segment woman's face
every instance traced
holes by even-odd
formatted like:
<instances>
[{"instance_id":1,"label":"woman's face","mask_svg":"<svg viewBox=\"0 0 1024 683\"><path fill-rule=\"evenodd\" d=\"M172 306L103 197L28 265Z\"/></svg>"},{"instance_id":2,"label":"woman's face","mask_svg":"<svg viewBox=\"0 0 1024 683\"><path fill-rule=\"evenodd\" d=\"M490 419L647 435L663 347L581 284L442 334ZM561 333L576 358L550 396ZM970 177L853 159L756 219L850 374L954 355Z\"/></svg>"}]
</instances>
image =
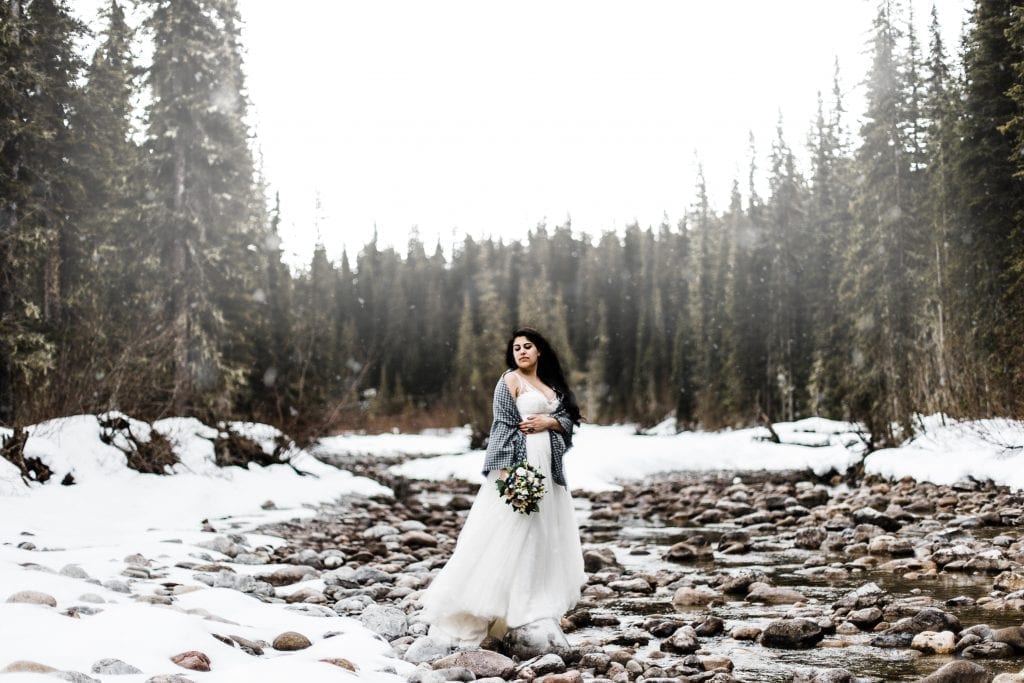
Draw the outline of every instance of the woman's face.
<instances>
[{"instance_id":1,"label":"woman's face","mask_svg":"<svg viewBox=\"0 0 1024 683\"><path fill-rule=\"evenodd\" d=\"M519 369L524 370L530 370L536 368L539 356L539 353L534 343L524 336L514 338L512 348L513 356Z\"/></svg>"}]
</instances>

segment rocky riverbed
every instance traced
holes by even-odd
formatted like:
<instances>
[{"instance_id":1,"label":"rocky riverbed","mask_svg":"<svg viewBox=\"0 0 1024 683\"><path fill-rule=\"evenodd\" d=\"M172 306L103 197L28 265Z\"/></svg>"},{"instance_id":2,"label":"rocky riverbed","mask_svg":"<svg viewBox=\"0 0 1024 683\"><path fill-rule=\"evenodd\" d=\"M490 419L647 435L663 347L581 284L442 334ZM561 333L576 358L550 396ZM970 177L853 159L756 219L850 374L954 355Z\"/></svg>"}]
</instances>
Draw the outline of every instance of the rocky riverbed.
<instances>
[{"instance_id":1,"label":"rocky riverbed","mask_svg":"<svg viewBox=\"0 0 1024 683\"><path fill-rule=\"evenodd\" d=\"M1024 681L1024 495L970 480L946 487L912 481L819 481L806 473L693 475L677 473L628 484L614 493L575 493L588 578L580 604L560 621L568 641L539 659L516 638L484 643L483 650L455 652L426 636L427 626L418 619L418 595L448 558L478 486L459 481L411 481L392 476L387 468L399 459L346 457L337 464L392 486L396 498L357 499L321 509L314 518L264 529L289 541L265 560L297 567L265 578L275 598L316 605L356 618L389 641L398 656L420 666L410 680L426 682L479 679L655 681ZM287 587L314 576L321 578L323 589Z\"/></svg>"}]
</instances>

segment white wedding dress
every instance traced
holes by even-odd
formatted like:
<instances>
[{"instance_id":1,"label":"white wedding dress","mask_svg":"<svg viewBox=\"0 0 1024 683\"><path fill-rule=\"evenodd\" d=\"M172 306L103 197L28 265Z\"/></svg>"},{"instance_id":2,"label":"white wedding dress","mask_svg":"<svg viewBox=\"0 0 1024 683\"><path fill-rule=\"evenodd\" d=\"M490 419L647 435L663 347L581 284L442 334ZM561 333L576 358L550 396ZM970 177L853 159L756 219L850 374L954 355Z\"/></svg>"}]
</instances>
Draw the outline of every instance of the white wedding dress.
<instances>
[{"instance_id":1,"label":"white wedding dress","mask_svg":"<svg viewBox=\"0 0 1024 683\"><path fill-rule=\"evenodd\" d=\"M537 511L527 515L515 511L499 497L495 484L499 471L489 472L472 506L452 556L420 598L423 607L422 618L431 624L431 634L446 636L464 647L478 644L490 633L500 638L506 630L544 618L558 618L575 605L585 580L580 540L570 492L551 480L550 433L526 434L527 460L545 474L545 492ZM557 408L557 399L549 400L528 382L521 382L522 388L515 404L522 416L549 414Z\"/></svg>"}]
</instances>

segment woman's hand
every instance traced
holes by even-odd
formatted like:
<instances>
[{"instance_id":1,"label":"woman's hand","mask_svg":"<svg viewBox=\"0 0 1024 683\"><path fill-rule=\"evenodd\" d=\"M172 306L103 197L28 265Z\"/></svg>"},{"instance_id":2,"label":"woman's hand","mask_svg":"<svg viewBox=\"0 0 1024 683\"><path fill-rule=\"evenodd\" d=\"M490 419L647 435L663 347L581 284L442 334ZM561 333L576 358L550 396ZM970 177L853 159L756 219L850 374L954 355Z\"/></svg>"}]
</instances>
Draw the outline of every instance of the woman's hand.
<instances>
[{"instance_id":1,"label":"woman's hand","mask_svg":"<svg viewBox=\"0 0 1024 683\"><path fill-rule=\"evenodd\" d=\"M554 418L550 416L540 415L533 415L525 418L518 426L519 430L525 433L537 433L550 430L556 430L560 428L560 423Z\"/></svg>"}]
</instances>

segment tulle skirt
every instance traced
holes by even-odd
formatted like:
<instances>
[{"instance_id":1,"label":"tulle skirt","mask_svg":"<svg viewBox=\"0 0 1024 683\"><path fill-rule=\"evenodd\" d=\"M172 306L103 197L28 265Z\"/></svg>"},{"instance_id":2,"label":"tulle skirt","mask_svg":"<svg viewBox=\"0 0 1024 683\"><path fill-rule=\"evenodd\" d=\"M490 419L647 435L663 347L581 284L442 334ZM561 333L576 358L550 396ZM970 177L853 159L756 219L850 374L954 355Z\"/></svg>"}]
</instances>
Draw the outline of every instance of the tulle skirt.
<instances>
[{"instance_id":1,"label":"tulle skirt","mask_svg":"<svg viewBox=\"0 0 1024 683\"><path fill-rule=\"evenodd\" d=\"M478 645L489 633L499 637L507 630L544 618L558 618L577 603L585 577L578 528L569 491L551 480L551 462L549 433L527 435L527 460L545 474L545 494L538 504L539 510L527 515L515 511L500 498L494 484L499 472L491 471L478 493L461 532L452 556L420 598L424 620L431 624L431 633L446 636L464 645Z\"/></svg>"}]
</instances>

